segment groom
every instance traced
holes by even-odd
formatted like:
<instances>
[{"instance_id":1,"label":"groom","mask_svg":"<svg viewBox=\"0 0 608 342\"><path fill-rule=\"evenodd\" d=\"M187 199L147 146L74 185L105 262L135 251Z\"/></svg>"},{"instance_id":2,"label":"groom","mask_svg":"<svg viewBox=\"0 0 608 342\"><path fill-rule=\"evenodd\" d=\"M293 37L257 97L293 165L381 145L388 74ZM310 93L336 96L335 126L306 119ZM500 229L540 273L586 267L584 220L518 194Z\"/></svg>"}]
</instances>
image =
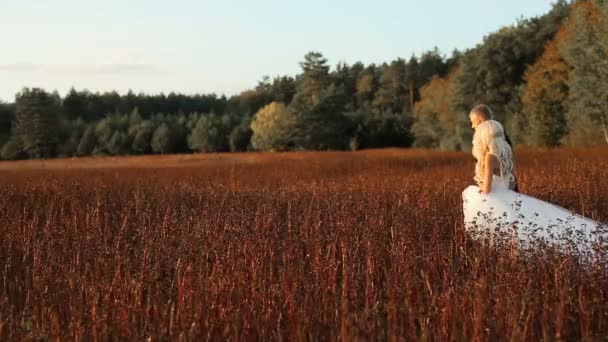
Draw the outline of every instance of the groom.
<instances>
[{"instance_id":1,"label":"groom","mask_svg":"<svg viewBox=\"0 0 608 342\"><path fill-rule=\"evenodd\" d=\"M493 115L491 110L487 105L481 104L472 109L470 112L469 117L473 129L476 129L479 124L487 120L493 120ZM515 179L514 183L509 186L513 191L518 192L518 184L516 174L514 171L513 175ZM508 145L512 148L512 143L505 130L505 139Z\"/></svg>"}]
</instances>

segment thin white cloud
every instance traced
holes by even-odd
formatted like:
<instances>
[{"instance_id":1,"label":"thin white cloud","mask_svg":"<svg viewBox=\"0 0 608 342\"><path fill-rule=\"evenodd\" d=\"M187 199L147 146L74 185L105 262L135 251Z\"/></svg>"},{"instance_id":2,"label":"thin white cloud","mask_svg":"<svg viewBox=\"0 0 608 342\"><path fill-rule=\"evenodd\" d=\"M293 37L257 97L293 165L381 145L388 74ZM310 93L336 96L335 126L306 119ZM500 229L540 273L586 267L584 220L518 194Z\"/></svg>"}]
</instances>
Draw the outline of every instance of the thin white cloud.
<instances>
[{"instance_id":1,"label":"thin white cloud","mask_svg":"<svg viewBox=\"0 0 608 342\"><path fill-rule=\"evenodd\" d=\"M158 67L150 64L130 63L117 63L94 65L85 65L65 64L67 65L49 64L21 63L13 63L11 64L0 64L0 71L11 72L34 72L57 73L68 73L91 74L102 75L109 74L132 73L150 72L159 71Z\"/></svg>"}]
</instances>

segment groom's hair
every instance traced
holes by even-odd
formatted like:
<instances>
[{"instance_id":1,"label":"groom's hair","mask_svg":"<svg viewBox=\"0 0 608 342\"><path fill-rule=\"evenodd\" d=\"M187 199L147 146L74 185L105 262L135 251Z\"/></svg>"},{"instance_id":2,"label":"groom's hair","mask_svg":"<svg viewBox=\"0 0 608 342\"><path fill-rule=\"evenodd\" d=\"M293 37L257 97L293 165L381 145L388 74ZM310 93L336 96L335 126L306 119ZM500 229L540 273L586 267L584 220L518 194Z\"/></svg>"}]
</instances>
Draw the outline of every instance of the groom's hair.
<instances>
[{"instance_id":1,"label":"groom's hair","mask_svg":"<svg viewBox=\"0 0 608 342\"><path fill-rule=\"evenodd\" d=\"M493 114L490 108L484 104L480 104L476 106L471 110L471 113L476 113L482 116L486 119L489 120L493 120Z\"/></svg>"},{"instance_id":2,"label":"groom's hair","mask_svg":"<svg viewBox=\"0 0 608 342\"><path fill-rule=\"evenodd\" d=\"M471 113L475 113L482 116L487 120L493 120L493 114L491 110L487 105L483 104L480 104L476 106L471 110ZM504 129L503 128L505 139L509 146L512 147L512 143L511 140Z\"/></svg>"}]
</instances>

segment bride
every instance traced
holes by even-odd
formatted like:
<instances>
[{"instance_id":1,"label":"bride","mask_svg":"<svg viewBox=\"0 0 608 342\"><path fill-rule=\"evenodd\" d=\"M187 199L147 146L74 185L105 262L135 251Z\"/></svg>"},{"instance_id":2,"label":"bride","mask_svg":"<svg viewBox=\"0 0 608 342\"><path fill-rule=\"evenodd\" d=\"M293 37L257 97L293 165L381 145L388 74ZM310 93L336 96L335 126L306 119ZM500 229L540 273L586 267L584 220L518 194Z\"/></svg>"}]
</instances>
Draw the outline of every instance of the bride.
<instances>
[{"instance_id":1,"label":"bride","mask_svg":"<svg viewBox=\"0 0 608 342\"><path fill-rule=\"evenodd\" d=\"M541 200L510 190L514 183L512 150L506 141L503 127L498 121L487 120L477 124L474 135L472 153L476 160L475 175L476 186L470 186L462 192L465 229L477 238L485 234L493 241L500 237L514 239L520 247L532 247L543 241L548 244L566 248L578 254L592 254L600 244L608 238L608 227L592 220L573 213L568 210Z\"/></svg>"}]
</instances>

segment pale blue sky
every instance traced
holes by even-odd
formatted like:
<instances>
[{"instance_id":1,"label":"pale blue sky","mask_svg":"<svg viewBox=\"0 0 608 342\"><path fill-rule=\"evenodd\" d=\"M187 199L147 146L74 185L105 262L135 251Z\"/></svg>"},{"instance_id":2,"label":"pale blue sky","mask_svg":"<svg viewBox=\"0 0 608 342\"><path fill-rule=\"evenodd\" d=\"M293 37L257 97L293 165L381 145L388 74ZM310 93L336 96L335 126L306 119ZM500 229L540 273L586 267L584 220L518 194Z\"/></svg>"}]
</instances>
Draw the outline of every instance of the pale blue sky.
<instances>
[{"instance_id":1,"label":"pale blue sky","mask_svg":"<svg viewBox=\"0 0 608 342\"><path fill-rule=\"evenodd\" d=\"M125 92L130 89L136 92L158 93L165 92L235 94L253 86L265 75L293 75L299 72L299 63L306 52L313 50L322 52L332 66L341 61L348 62L381 63L423 52L436 46L447 56L454 48L463 49L474 47L488 33L516 22L517 18L534 16L549 12L552 0L495 0L427 1L391 0L362 1L356 0L310 0L306 1L252 0L195 1L115 0L0 0L0 100L12 102L15 93L25 86L36 86L59 91L63 96L69 88Z\"/></svg>"}]
</instances>

